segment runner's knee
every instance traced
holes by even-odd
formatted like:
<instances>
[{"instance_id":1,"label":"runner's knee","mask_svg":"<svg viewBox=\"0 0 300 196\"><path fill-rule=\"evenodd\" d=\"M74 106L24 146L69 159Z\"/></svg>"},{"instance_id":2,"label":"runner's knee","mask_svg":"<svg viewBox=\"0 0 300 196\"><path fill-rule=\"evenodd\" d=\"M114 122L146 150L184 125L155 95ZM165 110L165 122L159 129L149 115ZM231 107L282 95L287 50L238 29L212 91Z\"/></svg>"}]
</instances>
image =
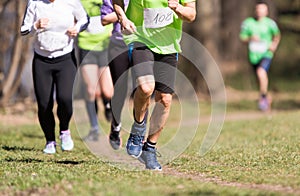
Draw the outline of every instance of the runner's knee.
<instances>
[{"instance_id":1,"label":"runner's knee","mask_svg":"<svg viewBox=\"0 0 300 196\"><path fill-rule=\"evenodd\" d=\"M161 101L160 99L161 105L162 103L165 108L170 108L172 100L172 95L170 94L161 94Z\"/></svg>"},{"instance_id":2,"label":"runner's knee","mask_svg":"<svg viewBox=\"0 0 300 196\"><path fill-rule=\"evenodd\" d=\"M145 95L146 96L151 96L153 92L155 87L155 83L154 76L152 75L146 75L148 76L143 76L138 78L137 81L138 87L141 93Z\"/></svg>"}]
</instances>

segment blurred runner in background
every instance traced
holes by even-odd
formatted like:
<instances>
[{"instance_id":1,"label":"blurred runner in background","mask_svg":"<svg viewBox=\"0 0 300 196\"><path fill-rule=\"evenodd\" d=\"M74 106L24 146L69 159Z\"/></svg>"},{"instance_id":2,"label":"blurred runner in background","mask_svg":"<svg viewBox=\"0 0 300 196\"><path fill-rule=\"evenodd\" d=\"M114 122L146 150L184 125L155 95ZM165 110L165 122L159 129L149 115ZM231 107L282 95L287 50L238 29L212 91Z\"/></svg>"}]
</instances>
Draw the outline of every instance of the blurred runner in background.
<instances>
[{"instance_id":1,"label":"blurred runner in background","mask_svg":"<svg viewBox=\"0 0 300 196\"><path fill-rule=\"evenodd\" d=\"M271 109L271 98L267 96L268 90L268 73L271 63L274 54L277 49L278 45L280 41L280 31L277 25L273 20L268 17L268 6L265 1L257 1L255 8L255 17L250 17L245 20L241 25L240 38L242 41L248 44L248 48L249 60L253 67L255 71L259 85L260 96L258 105L259 109L263 111L267 111Z\"/></svg>"},{"instance_id":2,"label":"blurred runner in background","mask_svg":"<svg viewBox=\"0 0 300 196\"><path fill-rule=\"evenodd\" d=\"M80 68L85 85L87 94L86 93L85 100L86 108L91 126L88 135L83 139L87 141L97 141L99 134L99 128L97 110L98 112L97 98L101 97L104 105L105 118L110 122L112 118L111 111L110 101L113 95L113 86L108 63L107 50L112 29L112 25L102 26L100 15L101 15L100 10L103 3L102 0L80 0L90 18L90 23L86 30L80 33L78 37L78 42L80 62Z\"/></svg>"}]
</instances>

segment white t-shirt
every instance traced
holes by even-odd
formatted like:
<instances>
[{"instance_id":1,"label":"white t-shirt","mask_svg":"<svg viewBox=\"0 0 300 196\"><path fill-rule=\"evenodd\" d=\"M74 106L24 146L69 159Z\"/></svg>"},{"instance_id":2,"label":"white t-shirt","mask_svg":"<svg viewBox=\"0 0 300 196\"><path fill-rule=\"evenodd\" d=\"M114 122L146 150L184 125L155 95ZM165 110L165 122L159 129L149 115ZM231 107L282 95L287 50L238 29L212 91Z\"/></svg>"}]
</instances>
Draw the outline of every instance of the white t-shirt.
<instances>
[{"instance_id":1,"label":"white t-shirt","mask_svg":"<svg viewBox=\"0 0 300 196\"><path fill-rule=\"evenodd\" d=\"M71 52L73 49L74 39L66 34L68 28L75 26L78 32L82 31L87 27L89 19L80 1L78 0L55 0L53 3L48 0L29 0L27 6L26 11L21 28L21 34L26 35L31 32L35 32L34 48L35 52L43 56L50 58L58 57ZM35 23L41 18L49 18L49 23L45 29L35 29Z\"/></svg>"}]
</instances>

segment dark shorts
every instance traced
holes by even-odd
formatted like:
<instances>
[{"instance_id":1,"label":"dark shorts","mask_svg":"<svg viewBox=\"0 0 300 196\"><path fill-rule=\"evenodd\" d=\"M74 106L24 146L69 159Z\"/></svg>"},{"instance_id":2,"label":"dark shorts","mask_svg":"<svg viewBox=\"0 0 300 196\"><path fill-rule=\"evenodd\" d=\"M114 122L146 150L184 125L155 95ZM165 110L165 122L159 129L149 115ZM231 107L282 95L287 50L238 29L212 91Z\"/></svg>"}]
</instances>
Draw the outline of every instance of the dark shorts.
<instances>
[{"instance_id":1,"label":"dark shorts","mask_svg":"<svg viewBox=\"0 0 300 196\"><path fill-rule=\"evenodd\" d=\"M80 65L83 66L87 64L96 64L100 67L103 67L108 65L108 50L106 49L102 51L93 51L81 49L79 49L79 57Z\"/></svg>"},{"instance_id":2,"label":"dark shorts","mask_svg":"<svg viewBox=\"0 0 300 196\"><path fill-rule=\"evenodd\" d=\"M141 77L139 76L153 75L155 79L155 89L163 93L170 93L170 94L174 93L174 89L176 72L178 59L178 53L168 54L158 54L153 52L146 46L142 44L138 43L134 43L132 51L132 58L133 72L136 78Z\"/></svg>"},{"instance_id":3,"label":"dark shorts","mask_svg":"<svg viewBox=\"0 0 300 196\"><path fill-rule=\"evenodd\" d=\"M253 65L254 70L256 71L259 67L263 68L266 72L268 72L270 68L272 60L271 58L264 58L257 64Z\"/></svg>"},{"instance_id":4,"label":"dark shorts","mask_svg":"<svg viewBox=\"0 0 300 196\"><path fill-rule=\"evenodd\" d=\"M108 52L109 64L111 74L113 81L114 85L121 76L125 78L123 79L127 79L128 70L129 70L131 66L128 55L128 48L126 44L124 42L120 41L121 42L117 44L111 41L110 40Z\"/></svg>"}]
</instances>

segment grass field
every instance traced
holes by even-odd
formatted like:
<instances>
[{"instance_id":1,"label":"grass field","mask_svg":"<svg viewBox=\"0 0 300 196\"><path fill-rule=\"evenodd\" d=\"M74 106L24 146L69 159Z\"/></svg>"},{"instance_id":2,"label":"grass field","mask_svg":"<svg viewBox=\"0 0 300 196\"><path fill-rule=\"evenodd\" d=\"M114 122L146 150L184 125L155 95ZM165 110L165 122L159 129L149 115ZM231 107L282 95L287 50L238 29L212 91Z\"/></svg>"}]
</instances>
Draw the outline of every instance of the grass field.
<instances>
[{"instance_id":1,"label":"grass field","mask_svg":"<svg viewBox=\"0 0 300 196\"><path fill-rule=\"evenodd\" d=\"M208 126L209 103L205 101L201 102L199 107L202 112L197 132L191 143L186 150L169 163L164 165L162 172L154 172L143 170L128 170L117 167L93 154L81 139L78 131L72 131L76 146L73 152L61 152L60 148L55 155L44 155L41 150L44 146L44 137L37 123L34 112L26 112L22 115L17 116L12 120L1 120L0 127L0 195L143 195L262 195L300 195L300 122L299 99L291 103L286 100L296 97L292 94L284 99L273 99L274 109L271 113L264 114L257 111L255 102L251 100L228 102L226 119L219 137L212 150L204 156L199 156L199 149ZM168 123L166 132L176 126L176 112L172 112ZM24 122L18 119L29 115L29 121ZM179 104L174 102L173 111L178 111ZM109 125L105 122L101 121L104 129L108 129ZM73 120L71 130L76 130L76 124ZM164 136L166 141L168 136ZM124 134L125 141L127 136Z\"/></svg>"}]
</instances>

